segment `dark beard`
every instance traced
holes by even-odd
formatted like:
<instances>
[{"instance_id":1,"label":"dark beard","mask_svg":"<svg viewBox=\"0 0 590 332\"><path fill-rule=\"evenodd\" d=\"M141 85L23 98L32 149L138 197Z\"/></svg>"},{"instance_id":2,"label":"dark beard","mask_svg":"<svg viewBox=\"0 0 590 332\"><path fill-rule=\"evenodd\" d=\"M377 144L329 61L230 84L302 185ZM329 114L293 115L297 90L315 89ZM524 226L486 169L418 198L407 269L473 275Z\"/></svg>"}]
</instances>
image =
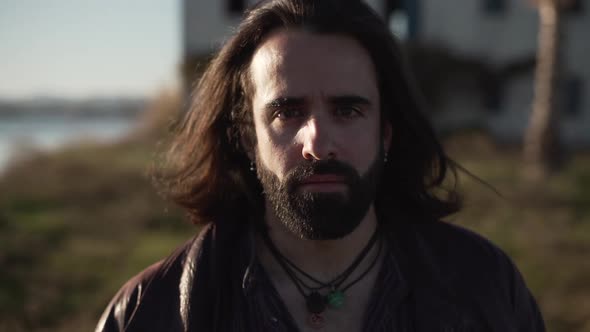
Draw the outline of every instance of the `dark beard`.
<instances>
[{"instance_id":1,"label":"dark beard","mask_svg":"<svg viewBox=\"0 0 590 332\"><path fill-rule=\"evenodd\" d=\"M276 176L257 161L257 173L267 198L271 204L277 217L292 233L301 238L316 240L328 240L342 238L355 230L363 219L375 198L377 185L383 165L380 152L365 174L361 177L353 167L340 161L333 160L306 162L295 167L286 176L282 183ZM314 174L328 174L342 176L345 180L347 190L343 192L298 192L297 189L303 180Z\"/></svg>"}]
</instances>

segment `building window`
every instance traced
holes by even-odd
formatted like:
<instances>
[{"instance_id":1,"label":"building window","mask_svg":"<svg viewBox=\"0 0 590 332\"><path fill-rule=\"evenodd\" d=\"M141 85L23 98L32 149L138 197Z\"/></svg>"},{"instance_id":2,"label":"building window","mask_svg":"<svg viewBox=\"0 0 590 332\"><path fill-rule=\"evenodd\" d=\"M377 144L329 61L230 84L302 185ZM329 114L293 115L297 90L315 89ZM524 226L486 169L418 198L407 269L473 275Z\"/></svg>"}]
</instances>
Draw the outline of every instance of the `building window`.
<instances>
[{"instance_id":1,"label":"building window","mask_svg":"<svg viewBox=\"0 0 590 332\"><path fill-rule=\"evenodd\" d=\"M385 17L389 24L390 30L398 37L403 40L416 38L418 34L419 24L419 12L420 14L419 0L385 0Z\"/></svg>"},{"instance_id":2,"label":"building window","mask_svg":"<svg viewBox=\"0 0 590 332\"><path fill-rule=\"evenodd\" d=\"M482 102L484 109L490 113L500 113L504 105L504 83L495 75L488 75L481 81L482 97Z\"/></svg>"},{"instance_id":3,"label":"building window","mask_svg":"<svg viewBox=\"0 0 590 332\"><path fill-rule=\"evenodd\" d=\"M387 16L391 15L392 13L396 11L403 10L404 8L404 3L403 5L404 0L386 0L385 3L385 12Z\"/></svg>"},{"instance_id":4,"label":"building window","mask_svg":"<svg viewBox=\"0 0 590 332\"><path fill-rule=\"evenodd\" d=\"M392 33L397 37L402 40L406 40L410 37L409 26L409 20L407 15L405 11L395 11L389 15L389 27Z\"/></svg>"},{"instance_id":5,"label":"building window","mask_svg":"<svg viewBox=\"0 0 590 332\"><path fill-rule=\"evenodd\" d=\"M583 79L578 76L573 75L566 78L564 80L561 87L562 103L563 109L565 114L574 116L579 114L581 109L582 101L583 97L584 83Z\"/></svg>"},{"instance_id":6,"label":"building window","mask_svg":"<svg viewBox=\"0 0 590 332\"><path fill-rule=\"evenodd\" d=\"M505 12L507 8L507 1L505 0L483 0L483 8L486 13L495 14L500 14Z\"/></svg>"},{"instance_id":7,"label":"building window","mask_svg":"<svg viewBox=\"0 0 590 332\"><path fill-rule=\"evenodd\" d=\"M578 14L582 12L583 10L582 0L563 0L562 3L562 10L567 14Z\"/></svg>"},{"instance_id":8,"label":"building window","mask_svg":"<svg viewBox=\"0 0 590 332\"><path fill-rule=\"evenodd\" d=\"M227 0L227 8L229 13L231 14L238 15L242 15L246 8L246 0Z\"/></svg>"}]
</instances>

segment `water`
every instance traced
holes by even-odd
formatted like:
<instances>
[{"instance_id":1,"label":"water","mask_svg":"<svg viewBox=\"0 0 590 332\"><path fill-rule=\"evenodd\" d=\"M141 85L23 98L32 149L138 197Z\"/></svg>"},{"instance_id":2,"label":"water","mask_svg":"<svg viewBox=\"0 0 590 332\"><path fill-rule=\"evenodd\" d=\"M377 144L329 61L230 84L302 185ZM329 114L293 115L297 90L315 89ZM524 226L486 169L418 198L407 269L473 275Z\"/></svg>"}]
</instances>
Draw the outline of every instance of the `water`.
<instances>
[{"instance_id":1,"label":"water","mask_svg":"<svg viewBox=\"0 0 590 332\"><path fill-rule=\"evenodd\" d=\"M55 115L49 116L35 115L37 116L0 117L0 172L5 168L7 164L24 150L50 151L71 143L87 140L107 142L119 139L129 132L135 123L135 118L114 116L88 118L79 116L75 117L63 115Z\"/></svg>"}]
</instances>

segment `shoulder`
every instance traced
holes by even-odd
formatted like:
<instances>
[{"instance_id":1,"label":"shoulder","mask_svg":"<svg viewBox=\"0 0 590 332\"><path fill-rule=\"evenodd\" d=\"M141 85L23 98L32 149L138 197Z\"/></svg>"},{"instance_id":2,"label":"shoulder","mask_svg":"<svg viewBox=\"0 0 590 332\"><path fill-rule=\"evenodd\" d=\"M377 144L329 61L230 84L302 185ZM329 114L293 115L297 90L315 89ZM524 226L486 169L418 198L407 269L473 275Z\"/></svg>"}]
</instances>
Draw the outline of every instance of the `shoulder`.
<instances>
[{"instance_id":1,"label":"shoulder","mask_svg":"<svg viewBox=\"0 0 590 332\"><path fill-rule=\"evenodd\" d=\"M414 229L416 230L418 244L421 245L432 254L436 256L437 260L446 265L468 264L474 268L485 269L503 267L508 268L514 265L506 253L496 245L484 237L472 231L460 226L444 221L430 222L416 224Z\"/></svg>"},{"instance_id":2,"label":"shoulder","mask_svg":"<svg viewBox=\"0 0 590 332\"><path fill-rule=\"evenodd\" d=\"M461 284L463 288L473 287L481 292L492 287L495 292L502 291L496 295L503 295L508 302L512 302L510 297L513 279L518 272L513 262L505 252L486 238L466 228L443 221L416 224L413 228L415 232L415 245L422 259L432 268L432 272L440 279L450 284Z\"/></svg>"},{"instance_id":3,"label":"shoulder","mask_svg":"<svg viewBox=\"0 0 590 332\"><path fill-rule=\"evenodd\" d=\"M130 323L140 321L145 317L150 317L151 322L162 316L173 317L178 311L178 305L180 294L179 286L186 261L193 251L198 250L209 233L207 227L197 235L178 248L166 258L148 267L127 281L114 296L108 305L100 319L96 328L95 332L118 331L127 331L142 330L135 328L130 328Z\"/></svg>"},{"instance_id":4,"label":"shoulder","mask_svg":"<svg viewBox=\"0 0 590 332\"><path fill-rule=\"evenodd\" d=\"M411 226L413 246L417 258L426 267L420 271L426 271L430 274L429 278L440 285L444 285L450 293L464 300L465 304L474 306L480 311L482 316L487 316L490 325L500 324L503 320L507 326L519 326L519 331L544 331L543 322L536 303L519 271L513 261L504 251L487 239L472 231L457 225L442 221L418 223Z\"/></svg>"}]
</instances>

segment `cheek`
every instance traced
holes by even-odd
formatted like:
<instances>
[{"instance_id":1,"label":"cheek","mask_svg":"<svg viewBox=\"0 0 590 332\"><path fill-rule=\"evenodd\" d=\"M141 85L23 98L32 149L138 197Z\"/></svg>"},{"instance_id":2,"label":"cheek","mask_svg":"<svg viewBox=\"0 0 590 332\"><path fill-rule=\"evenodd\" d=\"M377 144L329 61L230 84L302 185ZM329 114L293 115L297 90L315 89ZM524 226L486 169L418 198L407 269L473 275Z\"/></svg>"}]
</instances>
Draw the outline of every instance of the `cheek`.
<instances>
[{"instance_id":1,"label":"cheek","mask_svg":"<svg viewBox=\"0 0 590 332\"><path fill-rule=\"evenodd\" d=\"M258 145L257 143L257 157L260 163L273 173L281 180L287 171L287 166L289 162L289 148L288 144L282 144L280 140L273 136L271 132L261 130L257 132Z\"/></svg>"},{"instance_id":2,"label":"cheek","mask_svg":"<svg viewBox=\"0 0 590 332\"><path fill-rule=\"evenodd\" d=\"M347 135L347 142L344 144L348 147L347 154L344 158L350 158L350 162L354 164L360 173L366 172L378 156L380 147L383 141L379 134L381 132L377 126L371 126L369 127L365 127L351 135L352 134Z\"/></svg>"}]
</instances>

